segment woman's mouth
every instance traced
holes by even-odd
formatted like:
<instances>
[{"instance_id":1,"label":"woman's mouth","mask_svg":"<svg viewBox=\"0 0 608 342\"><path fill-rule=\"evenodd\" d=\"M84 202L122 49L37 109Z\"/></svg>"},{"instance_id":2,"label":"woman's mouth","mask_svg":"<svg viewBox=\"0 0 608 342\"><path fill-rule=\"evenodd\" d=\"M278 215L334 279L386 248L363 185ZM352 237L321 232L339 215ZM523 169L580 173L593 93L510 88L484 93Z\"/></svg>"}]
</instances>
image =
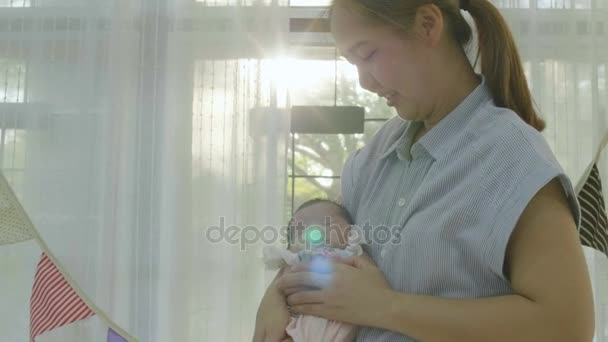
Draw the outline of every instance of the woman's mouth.
<instances>
[{"instance_id":1,"label":"woman's mouth","mask_svg":"<svg viewBox=\"0 0 608 342\"><path fill-rule=\"evenodd\" d=\"M385 97L387 101L387 105L393 107L396 105L397 98L397 94L396 92L392 92L382 96Z\"/></svg>"}]
</instances>

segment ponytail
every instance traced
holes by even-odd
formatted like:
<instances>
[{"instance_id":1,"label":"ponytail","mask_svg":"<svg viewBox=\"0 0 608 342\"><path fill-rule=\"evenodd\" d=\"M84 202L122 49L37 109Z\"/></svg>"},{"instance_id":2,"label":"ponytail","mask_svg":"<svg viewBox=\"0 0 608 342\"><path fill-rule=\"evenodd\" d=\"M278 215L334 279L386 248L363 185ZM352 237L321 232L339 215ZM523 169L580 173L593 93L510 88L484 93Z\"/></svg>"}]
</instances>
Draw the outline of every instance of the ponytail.
<instances>
[{"instance_id":1,"label":"ponytail","mask_svg":"<svg viewBox=\"0 0 608 342\"><path fill-rule=\"evenodd\" d=\"M545 123L538 115L533 105L532 97L527 83L522 64L515 42L506 22L496 7L487 0L468 0L463 2L463 9L469 12L475 22L478 33L479 49L477 58L481 57L481 70L492 93L496 106L505 107L514 111L527 123L539 131L545 129Z\"/></svg>"}]
</instances>

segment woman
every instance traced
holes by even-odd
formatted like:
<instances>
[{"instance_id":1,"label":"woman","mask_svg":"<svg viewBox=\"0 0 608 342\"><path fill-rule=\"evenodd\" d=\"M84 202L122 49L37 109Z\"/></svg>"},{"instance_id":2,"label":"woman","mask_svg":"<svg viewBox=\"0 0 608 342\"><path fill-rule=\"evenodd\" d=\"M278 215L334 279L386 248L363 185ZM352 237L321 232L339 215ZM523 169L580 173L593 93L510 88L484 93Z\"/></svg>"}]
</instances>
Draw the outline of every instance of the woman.
<instances>
[{"instance_id":1,"label":"woman","mask_svg":"<svg viewBox=\"0 0 608 342\"><path fill-rule=\"evenodd\" d=\"M374 262L359 257L318 270L311 266L280 273L265 294L259 309L254 341L282 341L289 312L319 316L362 326L357 341L592 341L594 330L591 284L576 229L580 214L572 186L539 132L545 125L535 112L516 47L505 22L495 7L487 0L413 0L391 1L369 0L337 0L332 4L331 27L338 48L348 61L357 65L361 86L386 98L399 114L385 125L365 147L351 156L343 169L342 188L344 203L358 225L402 227L398 243L371 242L368 251ZM468 11L477 24L482 75L476 75L462 47L471 39L471 30L459 10Z\"/></svg>"}]
</instances>

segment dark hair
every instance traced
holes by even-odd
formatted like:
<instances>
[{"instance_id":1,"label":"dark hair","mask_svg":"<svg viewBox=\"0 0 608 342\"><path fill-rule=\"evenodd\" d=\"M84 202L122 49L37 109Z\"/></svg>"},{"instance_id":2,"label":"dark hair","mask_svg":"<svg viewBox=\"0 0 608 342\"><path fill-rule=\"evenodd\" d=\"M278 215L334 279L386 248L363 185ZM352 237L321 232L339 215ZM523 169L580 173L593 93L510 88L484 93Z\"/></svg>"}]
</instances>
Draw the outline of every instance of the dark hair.
<instances>
[{"instance_id":1,"label":"dark hair","mask_svg":"<svg viewBox=\"0 0 608 342\"><path fill-rule=\"evenodd\" d=\"M314 198L303 203L295 210L294 214L303 209L310 207L314 205L323 203L328 204L334 207L340 216L343 217L346 222L351 225L354 224L352 217L346 208L339 203L335 201L329 199L321 198ZM292 237L291 226L293 222L293 218L289 221L287 234L288 236L288 250L291 245Z\"/></svg>"},{"instance_id":2,"label":"dark hair","mask_svg":"<svg viewBox=\"0 0 608 342\"><path fill-rule=\"evenodd\" d=\"M545 123L537 114L514 39L505 20L496 7L488 0L460 0L464 8L474 20L478 31L479 50L475 64L481 59L481 70L492 93L494 101L497 106L508 108L515 112L527 123L539 131L544 129ZM411 27L419 7L428 4L432 4L438 7L446 19L447 26L454 40L463 47L472 40L472 29L466 21L460 11L460 7L450 0L409 0L405 1L383 0L334 0L331 6L330 15L337 5L349 9L370 20L371 23L383 23L407 32Z\"/></svg>"},{"instance_id":3,"label":"dark hair","mask_svg":"<svg viewBox=\"0 0 608 342\"><path fill-rule=\"evenodd\" d=\"M303 203L295 210L294 214L303 209L312 206L316 204L323 203L332 205L338 212L338 214L344 218L348 224L353 224L353 220L350 214L346 208L339 203L335 201L329 199L321 198L314 198Z\"/></svg>"}]
</instances>

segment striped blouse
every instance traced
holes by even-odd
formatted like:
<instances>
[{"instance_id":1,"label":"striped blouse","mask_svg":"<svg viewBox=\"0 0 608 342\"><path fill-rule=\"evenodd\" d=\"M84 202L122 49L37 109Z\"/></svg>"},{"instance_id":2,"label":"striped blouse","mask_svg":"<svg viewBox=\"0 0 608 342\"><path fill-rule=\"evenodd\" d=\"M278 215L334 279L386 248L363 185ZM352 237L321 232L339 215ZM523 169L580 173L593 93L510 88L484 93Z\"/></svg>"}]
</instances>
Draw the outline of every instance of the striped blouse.
<instances>
[{"instance_id":1,"label":"striped blouse","mask_svg":"<svg viewBox=\"0 0 608 342\"><path fill-rule=\"evenodd\" d=\"M345 164L342 177L342 194L344 205L352 215L356 225L365 232L368 243L364 247L382 271L393 289L407 293L452 298L474 298L512 294L512 289L502 270L507 243L519 217L533 196L553 178L559 177L567 195L574 216L578 225L580 211L572 185L541 134L521 120L512 110L496 107L482 75L482 82L461 104L413 145L412 141L421 123L404 121L398 117L389 120L365 147L352 154ZM397 333L363 326L357 337L357 342L402 342L415 340Z\"/></svg>"}]
</instances>

